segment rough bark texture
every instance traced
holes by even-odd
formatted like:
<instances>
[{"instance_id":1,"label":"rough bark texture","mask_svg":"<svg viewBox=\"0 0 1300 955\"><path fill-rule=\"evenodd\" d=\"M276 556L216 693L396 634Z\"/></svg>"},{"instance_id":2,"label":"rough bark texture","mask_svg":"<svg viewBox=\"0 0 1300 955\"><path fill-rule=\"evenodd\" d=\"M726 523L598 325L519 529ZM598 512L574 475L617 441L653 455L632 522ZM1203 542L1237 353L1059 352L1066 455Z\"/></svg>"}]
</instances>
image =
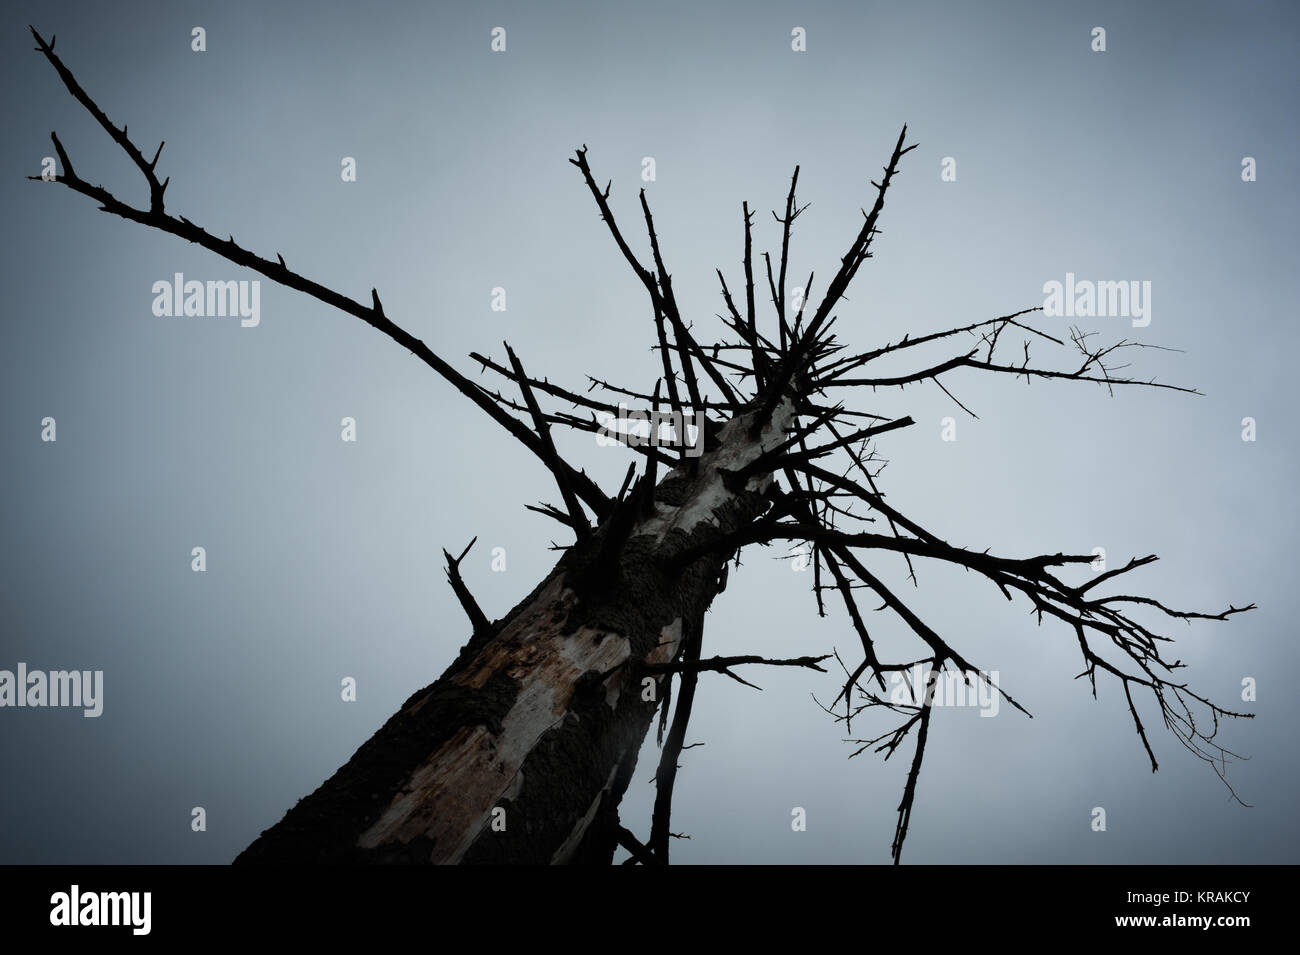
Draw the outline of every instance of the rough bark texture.
<instances>
[{"instance_id":1,"label":"rough bark texture","mask_svg":"<svg viewBox=\"0 0 1300 955\"><path fill-rule=\"evenodd\" d=\"M669 474L657 485L652 511L635 522L612 567L600 566L602 543L615 522L611 517L591 539L567 552L546 579L487 635L472 638L440 679L412 695L395 715L314 793L305 797L236 859L239 863L610 863L617 842L618 809L659 699L644 701L641 665L674 660L690 627L702 627L704 613L717 593L725 555L695 561L684 571L673 570L672 559L679 551L741 528L765 511L769 475L750 478L742 488L728 488L719 469L736 471L781 440L792 415L785 401L758 437L749 435L749 416L738 417L721 430L713 449Z\"/></svg>"},{"instance_id":2,"label":"rough bark texture","mask_svg":"<svg viewBox=\"0 0 1300 955\"><path fill-rule=\"evenodd\" d=\"M1014 559L955 547L885 503L863 442L915 422L847 408L833 397L843 389L891 389L931 380L965 411L940 378L961 368L1031 380L1063 380L1197 392L1188 388L1118 375L1117 350L1144 346L1128 341L1094 347L1091 334L1073 327L1069 338L1084 362L1068 369L1030 363L1030 342L1067 343L1023 318L1040 306L839 356L833 313L869 252L890 184L910 146L903 126L861 228L805 325L803 301L792 319L785 305L791 223L806 209L795 202L796 165L784 211L778 279L764 253L779 332L776 345L757 329L750 210L744 203L745 316L717 271L728 313L718 317L740 341L697 342L677 305L644 189L639 194L655 268L643 267L627 243L582 148L569 160L580 172L614 241L651 298L664 374L649 397L592 377L621 400L618 408L529 376L508 343L509 369L476 354L474 360L518 386L523 404L470 380L386 315L376 288L367 305L291 271L279 253L274 263L163 208L167 180L156 175L162 144L151 159L95 103L35 28L32 36L71 94L136 166L149 187L149 207L132 206L78 174L56 133L50 136L62 170L52 178L112 214L183 239L366 322L420 359L539 458L556 479L565 507L539 508L574 529L577 542L538 587L502 621L490 624L458 576L459 559L447 554L449 580L472 623L472 637L442 678L417 693L340 770L239 856L242 862L609 862L617 840L642 864L668 863L670 793L699 666L698 654L704 613L726 578L718 573L738 546L789 540L812 544L813 592L824 617L822 569L829 570L864 652L832 706L844 701L843 721L880 705L904 720L893 733L860 743L891 755L915 727L917 745L901 802L892 853L901 861L932 705L884 702L885 675L920 665L982 679L982 672L930 627L862 563L857 548L900 553L915 583L914 556L962 566L994 583L1008 600L1026 596L1039 622L1051 617L1074 629L1094 698L1098 674L1118 680L1153 771L1158 765L1132 693L1149 691L1169 731L1223 780L1227 762L1241 757L1216 742L1223 719L1254 716L1221 708L1176 679L1182 662L1163 658L1160 644L1170 641L1125 613L1136 605L1178 620L1221 620L1254 609L1254 604L1213 613L1176 610L1148 596L1090 594L1095 587L1157 560L1151 554L1073 585L1057 576L1061 568L1094 564L1093 555L1055 553ZM741 414L723 428L701 416L706 452L653 486L661 454L653 450L632 493L613 502L587 475L556 454L551 425L583 431L606 429L583 415L543 413L539 392L583 410L622 414L624 396L651 403L653 420L661 410L661 384L673 414ZM656 706L640 692L644 677L660 683L673 668L684 674L663 755L649 845L617 825L617 810ZM860 586L878 598L928 650L882 662L853 591ZM979 336L973 348L905 374L876 374L875 360L964 335ZM1023 361L994 359L1001 335L1011 327L1023 332ZM879 516L887 521L889 535L846 529ZM701 394L699 369L720 392L720 402ZM810 421L783 442L795 408ZM832 453L848 457L843 471L817 463ZM789 488L770 488L772 468L779 468ZM804 658L765 662L813 666L822 658ZM601 523L594 534L584 504Z\"/></svg>"}]
</instances>

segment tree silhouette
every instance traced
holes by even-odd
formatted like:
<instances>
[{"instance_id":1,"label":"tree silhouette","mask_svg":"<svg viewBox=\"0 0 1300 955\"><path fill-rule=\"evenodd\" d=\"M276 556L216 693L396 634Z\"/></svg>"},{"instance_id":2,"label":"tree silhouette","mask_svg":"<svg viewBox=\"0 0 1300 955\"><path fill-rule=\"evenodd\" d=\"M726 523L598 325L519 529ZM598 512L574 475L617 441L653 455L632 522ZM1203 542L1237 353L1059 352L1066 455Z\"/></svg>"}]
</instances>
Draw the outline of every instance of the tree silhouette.
<instances>
[{"instance_id":1,"label":"tree silhouette","mask_svg":"<svg viewBox=\"0 0 1300 955\"><path fill-rule=\"evenodd\" d=\"M1224 620L1255 605L1208 613L1179 611L1147 596L1097 592L1157 558L1149 555L1073 584L1066 573L1093 565L1095 556L1059 553L1015 558L955 546L889 504L879 488L878 439L915 422L849 402L932 381L969 415L944 382L961 368L1014 377L1193 391L1118 375L1117 352L1149 346L1127 340L1101 347L1077 327L1064 340L1030 324L1037 307L856 352L834 334L835 310L870 251L891 182L909 151L904 127L875 187L875 200L815 306L809 309L812 274L792 300L786 274L792 226L807 207L796 204L797 166L780 216L780 257L762 256L775 322L757 319L751 209L743 203L743 300L738 302L720 269L722 337L703 343L679 308L643 189L638 198L651 253L648 265L634 253L588 163L586 145L572 159L618 249L648 293L662 373L649 390L594 377L582 393L530 374L507 343L504 363L473 353L479 367L519 390L517 399L469 379L387 316L377 291L363 304L292 271L280 255L268 260L165 209L166 180L156 174L162 144L150 160L100 109L36 30L37 46L70 91L135 164L150 189L147 208L130 205L78 175L60 139L50 133L62 169L53 180L97 202L103 211L177 236L360 319L411 351L535 455L555 480L560 503L534 506L574 534L552 570L511 612L494 621L478 606L459 570L471 543L456 557L445 551L447 577L471 624L471 636L441 678L415 693L339 770L239 855L239 862L610 862L618 845L637 863L668 863L673 787L701 672L715 672L748 684L735 670L752 664L822 669L829 657L703 656L703 617L744 547L788 542L807 549L817 614L825 618L827 599L841 603L862 650L856 663L833 657L845 674L841 691L824 707L860 748L892 756L910 735L915 741L890 853L897 864L909 826L938 681L946 675L989 688L1022 713L1024 708L872 572L874 561L902 559L914 585L923 559L956 565L984 577L1010 601L1025 600L1040 625L1046 616L1075 636L1094 698L1098 676L1118 682L1154 772L1158 765L1133 692L1149 694L1172 735L1224 779L1230 752L1216 741L1221 717L1239 717L1189 688L1160 647L1170 639L1128 615L1136 608L1178 620ZM637 453L613 496L556 451L555 428L589 432ZM641 839L620 822L617 809L656 711L661 752L648 837ZM912 658L881 659L866 611L896 616L917 640ZM900 374L877 370L889 359L931 345L950 349L946 358ZM872 709L892 714L898 725L873 738L853 737L854 720ZM1044 365L1031 358L1031 345L1078 357Z\"/></svg>"}]
</instances>

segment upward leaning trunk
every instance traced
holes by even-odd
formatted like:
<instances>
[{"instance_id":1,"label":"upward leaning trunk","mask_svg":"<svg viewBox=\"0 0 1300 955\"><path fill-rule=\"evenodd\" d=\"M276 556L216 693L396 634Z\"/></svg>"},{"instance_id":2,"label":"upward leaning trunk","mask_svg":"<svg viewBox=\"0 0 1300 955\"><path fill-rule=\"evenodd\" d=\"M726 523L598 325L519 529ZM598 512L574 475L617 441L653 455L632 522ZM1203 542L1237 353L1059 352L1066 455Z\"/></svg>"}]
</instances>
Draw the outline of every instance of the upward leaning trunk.
<instances>
[{"instance_id":1,"label":"upward leaning trunk","mask_svg":"<svg viewBox=\"0 0 1300 955\"><path fill-rule=\"evenodd\" d=\"M749 415L730 421L700 458L671 472L654 490L654 505L638 514L621 544L607 546L618 520L610 517L592 537L571 549L530 595L488 632L474 636L439 680L415 693L337 772L249 846L235 862L514 863L611 862L617 839L618 809L660 698L659 686L647 702L641 665L671 662L716 595L725 555L701 558L682 570L672 565L680 550L737 530L763 513L770 476L751 477L742 487L723 479L781 440L791 421L790 405L784 401L758 437L751 436ZM634 496L620 507L638 506Z\"/></svg>"}]
</instances>

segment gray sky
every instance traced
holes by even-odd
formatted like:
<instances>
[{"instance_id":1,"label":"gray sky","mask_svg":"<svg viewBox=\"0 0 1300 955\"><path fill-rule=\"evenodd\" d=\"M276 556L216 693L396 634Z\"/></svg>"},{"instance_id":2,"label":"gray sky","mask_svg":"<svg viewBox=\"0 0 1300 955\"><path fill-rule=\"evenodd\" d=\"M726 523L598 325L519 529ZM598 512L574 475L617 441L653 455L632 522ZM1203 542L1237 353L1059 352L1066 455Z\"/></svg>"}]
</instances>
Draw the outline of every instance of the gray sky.
<instances>
[{"instance_id":1,"label":"gray sky","mask_svg":"<svg viewBox=\"0 0 1300 955\"><path fill-rule=\"evenodd\" d=\"M902 123L917 143L890 193L875 251L840 310L839 335L860 349L1041 304L1043 283L1066 278L1151 281L1151 324L1110 317L1081 322L1088 331L1184 351L1132 350L1133 374L1196 387L1205 396L960 374L945 381L976 421L933 386L858 396L859 407L919 422L880 442L891 503L956 544L1015 556L1105 546L1111 565L1153 552L1162 557L1124 586L1191 610L1260 605L1228 623L1166 624L1193 688L1258 718L1224 726L1223 743L1251 760L1228 768L1247 810L1144 709L1161 769L1152 775L1116 684L1102 680L1092 701L1073 636L966 576L926 565L913 592L898 560L872 562L921 615L1034 713L936 712L905 862L1296 862L1295 643L1296 419L1290 406L1296 349L1297 11L1287 3L355 4L7 3L3 18L4 324L1 668L104 670L104 712L0 708L0 862L226 862L338 767L416 689L438 676L467 635L440 556L478 536L465 575L490 617L506 613L551 566L562 529L522 506L555 496L542 467L418 360L353 318L263 280L260 323L153 315L154 281L257 279L184 242L108 216L66 189L32 182L57 128L80 175L144 203L140 178L34 52L24 24L58 35L58 52L111 117L149 150L161 138L170 209L361 300L377 286L389 315L467 373L471 349L502 358L506 338L531 370L583 390L589 373L648 388L657 372L649 307L568 159L582 143L638 253L647 251L636 202L643 156L655 158L657 181L645 184L679 301L699 330L717 328L716 266L740 284L742 200L757 208L756 248L780 248L772 217L801 163L791 275L823 289L856 230ZM887 763L854 750L810 696L834 697L835 676L785 670L748 674L764 691L705 676L674 801L677 862L886 862L911 744ZM845 616L816 617L808 584L777 551L751 550L706 620L706 652L796 655L856 647ZM573 438L563 450L614 489L629 453ZM625 824L644 832L653 796L651 740L623 806ZM881 639L902 647L902 626L878 614ZM1242 678L1258 679L1258 702L1240 702ZM191 572L191 547L206 547L208 571ZM358 441L340 441L341 417L357 419ZM207 809L207 832L190 831L191 807ZM39 440L43 417L57 418L57 443ZM507 52L488 49L494 26L507 28ZM206 28L207 52L191 51L191 27ZM357 702L339 700L344 676L358 681ZM356 158L357 182L341 181L342 157ZM794 806L807 809L807 832L790 830ZM1106 809L1107 831L1090 831L1092 807ZM1094 26L1106 28L1106 53L1089 49ZM507 571L491 572L491 548L505 548ZM791 51L792 28L807 30L807 52ZM1259 181L1241 181L1245 156L1256 158ZM507 311L489 308L494 286L507 289ZM940 181L943 157L956 159L957 181ZM941 418L952 415L958 440L941 441ZM1243 417L1257 420L1257 441L1241 440Z\"/></svg>"}]
</instances>

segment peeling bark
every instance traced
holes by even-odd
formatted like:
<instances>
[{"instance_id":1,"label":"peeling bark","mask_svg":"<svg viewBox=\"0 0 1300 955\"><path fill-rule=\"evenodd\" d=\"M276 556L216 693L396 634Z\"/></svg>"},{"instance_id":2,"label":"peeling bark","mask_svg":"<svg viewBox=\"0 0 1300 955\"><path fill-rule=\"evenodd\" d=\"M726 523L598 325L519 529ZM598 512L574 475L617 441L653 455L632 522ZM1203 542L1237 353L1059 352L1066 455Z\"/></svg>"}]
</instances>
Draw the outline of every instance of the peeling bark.
<instances>
[{"instance_id":1,"label":"peeling bark","mask_svg":"<svg viewBox=\"0 0 1300 955\"><path fill-rule=\"evenodd\" d=\"M151 160L97 105L34 27L34 40L69 92L135 165L149 186L149 207L136 207L78 175L56 132L50 138L62 169L52 180L97 202L101 211L181 238L359 319L415 355L541 460L555 479L565 507L532 507L573 529L578 541L535 590L502 621L491 624L459 579L457 559L446 553L449 580L472 624L472 635L446 674L414 695L341 769L251 845L238 861L447 862L609 862L616 842L644 864L667 864L672 780L685 733L696 672L748 662L815 667L821 656L781 661L742 657L699 660L703 613L725 585L726 559L744 544L797 540L810 543L817 611L824 617L822 569L829 571L862 644L863 656L832 705L845 701L845 723L867 706L880 706L905 718L883 747L887 758L917 726L917 745L899 813L892 855L897 865L908 826L931 711L880 700L859 681L885 688L884 674L923 664L972 676L982 673L879 580L855 553L858 548L899 552L915 583L914 556L962 566L991 581L1008 600L1026 596L1039 622L1054 617L1074 630L1094 697L1098 674L1118 680L1153 772L1158 766L1132 691L1149 691L1167 727L1185 748L1211 766L1239 803L1223 771L1238 755L1215 741L1223 720L1254 716L1223 708L1166 675L1183 666L1161 656L1160 636L1122 610L1137 604L1180 620L1221 620L1255 609L1254 603L1209 613L1174 609L1149 596L1089 594L1095 587L1157 560L1153 553L1074 585L1057 577L1058 568L1094 563L1093 555L1056 553L1016 559L954 547L886 503L859 443L915 421L819 403L846 389L890 389L931 380L962 410L974 415L939 379L962 367L1029 380L1060 380L1198 393L1195 389L1118 375L1117 351L1137 344L1091 345L1092 334L1073 329L1069 340L1085 359L1073 369L1030 364L1030 342L1066 343L1023 319L1041 306L848 354L830 331L835 310L870 251L889 187L903 157L914 150L904 126L876 188L875 201L805 326L803 304L790 322L784 298L791 225L804 209L795 203L796 167L786 202L778 280L764 254L779 330L776 345L756 326L750 208L744 203L745 316L717 271L728 313L719 317L740 342L715 341L708 355L681 317L644 189L639 194L655 268L643 267L628 245L582 148L568 161L578 168L611 236L651 299L664 373L649 396L591 377L592 385L648 404L659 415L662 384L673 415L684 414L679 374L703 434L705 453L655 485L658 465L671 459L657 448L636 445L648 467L627 498L631 467L616 500L556 453L551 426L602 433L605 427L581 415L543 412L537 395L565 400L576 410L622 414L623 409L529 376L507 342L510 370L475 354L475 361L518 385L524 404L472 381L385 314L376 289L366 305L289 269L278 252L275 263L166 210L156 169L162 145ZM618 811L653 711L636 693L639 674L661 681L659 790L648 847L618 823ZM929 653L882 662L853 592L858 585L877 595ZM878 377L872 364L878 357L968 334L978 335L978 346L908 374ZM846 531L839 522L871 521L852 510L860 503L886 519L890 535ZM1023 361L994 360L1002 334L1012 327L1022 333ZM671 670L684 675L667 740L663 739ZM781 442L795 406L812 420ZM697 366L724 397L718 402L701 396ZM833 452L848 458L843 472L815 463ZM725 371L753 377L754 391L733 387ZM862 417L881 422L843 434L837 428ZM719 356L723 347L749 357L749 367ZM1117 650L1119 664L1104 657L1089 636ZM779 468L790 489L772 486L772 469ZM999 686L998 694L1019 711L1024 709ZM736 416L722 427L710 415ZM834 440L811 441L825 429Z\"/></svg>"},{"instance_id":2,"label":"peeling bark","mask_svg":"<svg viewBox=\"0 0 1300 955\"><path fill-rule=\"evenodd\" d=\"M680 651L685 627L698 626L718 590L725 553L674 570L673 558L683 550L734 532L764 512L770 475L756 475L740 487L728 487L721 472L735 472L781 441L793 414L785 401L758 436L751 436L748 416L737 417L718 433L718 445L689 467L670 472L657 486L653 511L639 519L619 552L617 574L601 573L602 587L584 588L588 568L613 520L564 555L544 581L490 632L473 637L440 679L419 691L323 785L296 805L237 858L238 863L609 863L617 842L618 808L659 701L642 701L642 665L672 662Z\"/></svg>"}]
</instances>

